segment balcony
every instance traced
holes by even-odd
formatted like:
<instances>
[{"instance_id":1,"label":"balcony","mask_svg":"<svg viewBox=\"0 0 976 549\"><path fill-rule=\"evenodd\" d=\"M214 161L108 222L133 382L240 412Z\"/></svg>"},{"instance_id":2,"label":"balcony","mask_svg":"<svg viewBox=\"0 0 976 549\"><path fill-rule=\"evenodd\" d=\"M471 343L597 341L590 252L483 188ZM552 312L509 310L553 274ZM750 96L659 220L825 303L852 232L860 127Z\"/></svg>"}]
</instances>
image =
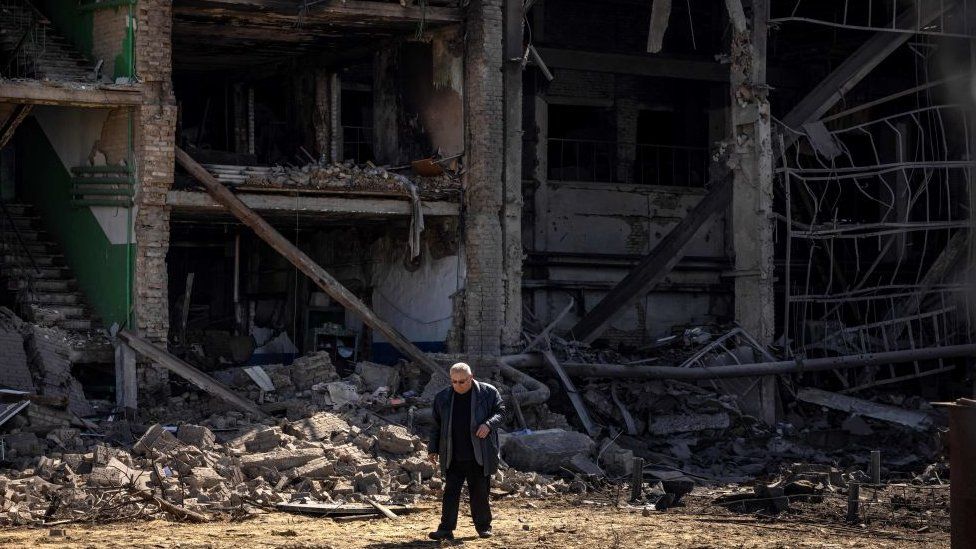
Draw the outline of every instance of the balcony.
<instances>
[{"instance_id":1,"label":"balcony","mask_svg":"<svg viewBox=\"0 0 976 549\"><path fill-rule=\"evenodd\" d=\"M547 179L552 181L601 182L609 183L623 182L641 185L671 186L695 188L703 187L708 178L709 153L707 147L698 147L634 143L624 143L612 141L549 138L547 145Z\"/></svg>"}]
</instances>

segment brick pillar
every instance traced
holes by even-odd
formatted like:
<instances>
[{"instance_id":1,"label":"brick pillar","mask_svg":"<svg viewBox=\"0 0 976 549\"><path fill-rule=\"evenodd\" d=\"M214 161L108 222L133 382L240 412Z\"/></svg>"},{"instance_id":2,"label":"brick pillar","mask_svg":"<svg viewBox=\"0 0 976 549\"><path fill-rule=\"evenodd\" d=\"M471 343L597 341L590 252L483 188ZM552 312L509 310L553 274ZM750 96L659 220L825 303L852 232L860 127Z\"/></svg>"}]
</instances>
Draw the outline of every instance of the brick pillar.
<instances>
[{"instance_id":1,"label":"brick pillar","mask_svg":"<svg viewBox=\"0 0 976 549\"><path fill-rule=\"evenodd\" d=\"M467 269L465 296L464 350L468 360L476 366L478 377L490 377L495 371L495 359L500 353L501 335L505 312L503 237L501 220L504 184L504 134L502 56L502 0L472 0L468 9L465 57L465 96L467 119L465 194L465 253Z\"/></svg>"},{"instance_id":2,"label":"brick pillar","mask_svg":"<svg viewBox=\"0 0 976 549\"><path fill-rule=\"evenodd\" d=\"M171 2L166 0L144 0L138 3L136 43L136 73L143 83L144 103L134 110L135 162L137 167L138 187L135 199L137 208L134 230L135 235L134 318L135 328L151 340L165 345L169 327L166 255L168 251L170 227L166 195L173 183L175 160L175 134L177 111L171 83L171 35L172 25ZM150 394L166 395L167 378L165 370L144 364L139 373L140 390Z\"/></svg>"}]
</instances>

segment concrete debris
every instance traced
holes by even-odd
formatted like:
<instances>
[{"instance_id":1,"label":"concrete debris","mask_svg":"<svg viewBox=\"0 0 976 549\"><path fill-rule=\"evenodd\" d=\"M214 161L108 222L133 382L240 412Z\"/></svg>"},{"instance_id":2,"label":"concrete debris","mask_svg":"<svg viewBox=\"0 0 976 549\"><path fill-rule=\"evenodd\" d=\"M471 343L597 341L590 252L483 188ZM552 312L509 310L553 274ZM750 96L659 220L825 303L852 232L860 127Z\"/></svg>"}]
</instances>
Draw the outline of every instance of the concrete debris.
<instances>
[{"instance_id":1,"label":"concrete debris","mask_svg":"<svg viewBox=\"0 0 976 549\"><path fill-rule=\"evenodd\" d=\"M648 428L649 433L655 435L668 435L678 433L696 432L717 429L727 429L730 425L730 417L728 413L722 412L714 414L689 414L652 417Z\"/></svg>"},{"instance_id":2,"label":"concrete debris","mask_svg":"<svg viewBox=\"0 0 976 549\"><path fill-rule=\"evenodd\" d=\"M373 191L406 192L406 184L416 185L424 198L437 198L456 192L460 184L448 175L429 177L414 176L410 178L371 164L359 165L350 160L343 162L328 162L323 159L298 167L275 166L268 168L254 167L206 166L222 183L242 185L247 187L312 189L318 190Z\"/></svg>"},{"instance_id":3,"label":"concrete debris","mask_svg":"<svg viewBox=\"0 0 976 549\"><path fill-rule=\"evenodd\" d=\"M377 445L380 450L399 455L412 453L421 444L418 438L413 436L403 427L391 425L387 425L380 428L377 435Z\"/></svg>"},{"instance_id":4,"label":"concrete debris","mask_svg":"<svg viewBox=\"0 0 976 549\"><path fill-rule=\"evenodd\" d=\"M557 473L563 468L569 466L575 456L581 454L587 456L593 453L596 444L588 435L578 432L554 429L521 434L516 433L505 436L502 445L502 457L507 463L520 470L547 473Z\"/></svg>"}]
</instances>

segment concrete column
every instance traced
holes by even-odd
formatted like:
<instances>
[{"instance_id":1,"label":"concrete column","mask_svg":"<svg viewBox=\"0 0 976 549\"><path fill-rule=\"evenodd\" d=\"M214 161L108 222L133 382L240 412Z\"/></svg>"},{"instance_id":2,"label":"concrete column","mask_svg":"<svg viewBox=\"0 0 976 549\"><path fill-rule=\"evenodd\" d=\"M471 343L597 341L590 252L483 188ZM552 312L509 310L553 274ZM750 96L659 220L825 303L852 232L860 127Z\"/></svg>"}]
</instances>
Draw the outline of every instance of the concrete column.
<instances>
[{"instance_id":1,"label":"concrete column","mask_svg":"<svg viewBox=\"0 0 976 549\"><path fill-rule=\"evenodd\" d=\"M734 185L732 205L732 238L735 255L735 320L764 344L771 342L774 334L772 186L772 150L770 132L770 114L765 85L766 69L767 0L757 0L753 3L754 11L751 32L733 34L731 81L731 109Z\"/></svg>"},{"instance_id":2,"label":"concrete column","mask_svg":"<svg viewBox=\"0 0 976 549\"><path fill-rule=\"evenodd\" d=\"M398 105L396 84L397 68L397 52L395 48L378 51L374 61L373 103L373 148L378 164L395 164L398 160L398 111Z\"/></svg>"},{"instance_id":3,"label":"concrete column","mask_svg":"<svg viewBox=\"0 0 976 549\"><path fill-rule=\"evenodd\" d=\"M632 183L634 179L633 174L637 147L636 142L639 111L639 104L635 100L628 98L621 98L615 101L617 153L616 172L616 180L625 183Z\"/></svg>"},{"instance_id":4,"label":"concrete column","mask_svg":"<svg viewBox=\"0 0 976 549\"><path fill-rule=\"evenodd\" d=\"M774 335L773 261L774 257L772 206L772 154L769 105L766 94L766 49L768 0L754 0L751 31L733 33L732 64L730 83L734 181L732 205L732 241L735 254L735 317L737 322L764 344L770 343ZM757 407L764 422L771 425L776 423L778 401L775 377L767 376L760 379Z\"/></svg>"},{"instance_id":5,"label":"concrete column","mask_svg":"<svg viewBox=\"0 0 976 549\"><path fill-rule=\"evenodd\" d=\"M522 314L522 296L521 291L523 254L522 233L522 210L523 206L522 185L522 66L516 60L522 57L523 31L523 0L505 0L504 24L505 28L503 71L504 101L504 141L505 145L504 172L503 244L504 252L504 322L502 328L502 347L507 351L516 350L521 338Z\"/></svg>"},{"instance_id":6,"label":"concrete column","mask_svg":"<svg viewBox=\"0 0 976 549\"><path fill-rule=\"evenodd\" d=\"M495 372L495 358L500 354L502 326L505 320L504 239L501 221L505 196L504 164L505 134L503 79L503 47L502 0L472 0L468 7L465 58L465 99L467 120L465 192L464 199L466 227L464 237L466 265L464 349L469 361L473 362L483 378Z\"/></svg>"},{"instance_id":7,"label":"concrete column","mask_svg":"<svg viewBox=\"0 0 976 549\"><path fill-rule=\"evenodd\" d=\"M154 342L165 344L169 328L167 259L170 230L170 212L166 202L166 196L173 183L175 160L175 138L177 111L171 80L171 35L172 23L171 2L164 0L146 0L137 6L136 59L137 76L143 81L143 103L133 110L134 156L137 177L136 212L134 223L134 261L132 321L138 331ZM165 370L147 364L140 367L138 374L140 392L163 396L168 393L168 376Z\"/></svg>"}]
</instances>

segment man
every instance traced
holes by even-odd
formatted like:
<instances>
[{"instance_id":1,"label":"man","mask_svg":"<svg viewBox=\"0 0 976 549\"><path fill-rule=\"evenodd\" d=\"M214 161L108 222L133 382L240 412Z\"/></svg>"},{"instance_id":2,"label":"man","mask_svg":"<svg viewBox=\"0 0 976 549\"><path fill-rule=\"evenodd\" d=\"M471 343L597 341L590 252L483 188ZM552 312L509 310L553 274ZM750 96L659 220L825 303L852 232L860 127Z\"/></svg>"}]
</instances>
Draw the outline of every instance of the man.
<instances>
[{"instance_id":1,"label":"man","mask_svg":"<svg viewBox=\"0 0 976 549\"><path fill-rule=\"evenodd\" d=\"M430 433L429 458L433 463L439 462L442 476L446 482L443 496L441 521L436 531L430 533L429 538L436 540L453 539L453 531L456 527L462 485L467 482L470 494L471 515L479 536L483 538L492 537L491 512L488 499L490 478L497 470L499 459L498 427L503 421L504 406L498 390L492 385L476 381L469 366L464 363L456 363L450 370L451 386L438 393L433 402L433 426Z\"/></svg>"}]
</instances>

